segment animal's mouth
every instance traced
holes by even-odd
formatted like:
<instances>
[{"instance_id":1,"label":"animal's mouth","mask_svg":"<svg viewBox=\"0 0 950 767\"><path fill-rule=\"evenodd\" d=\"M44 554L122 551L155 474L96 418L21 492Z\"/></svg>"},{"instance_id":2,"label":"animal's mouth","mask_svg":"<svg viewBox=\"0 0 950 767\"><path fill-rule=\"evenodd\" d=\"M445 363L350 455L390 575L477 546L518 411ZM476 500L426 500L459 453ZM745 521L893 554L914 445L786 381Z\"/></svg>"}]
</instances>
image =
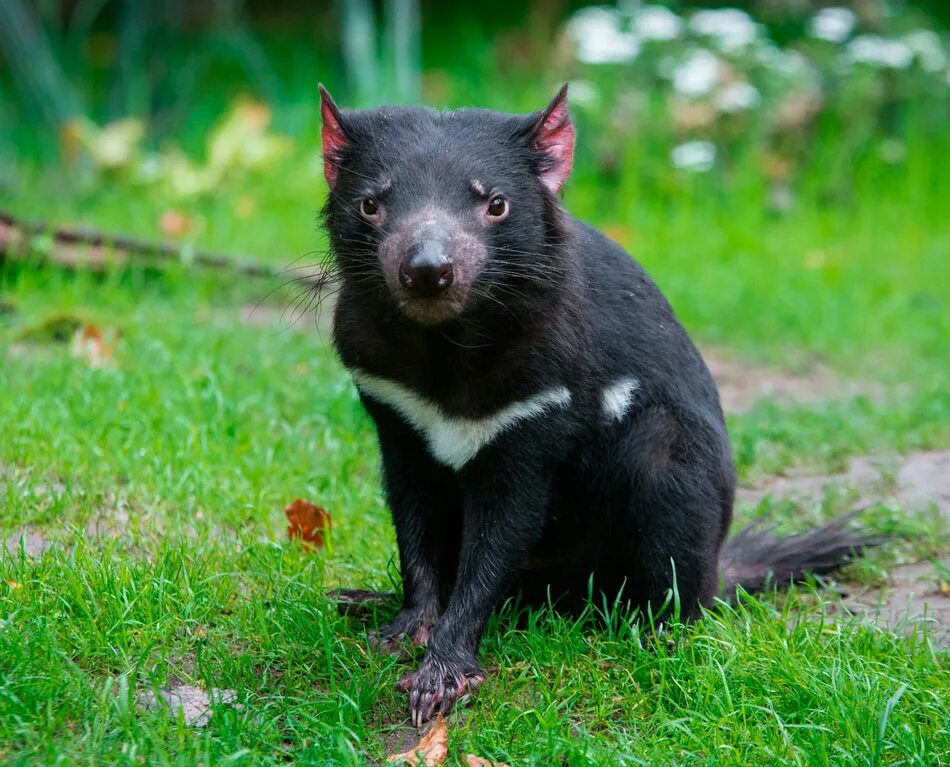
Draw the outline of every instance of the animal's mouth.
<instances>
[{"instance_id":1,"label":"animal's mouth","mask_svg":"<svg viewBox=\"0 0 950 767\"><path fill-rule=\"evenodd\" d=\"M453 290L442 295L431 297L419 297L402 294L397 297L397 302L400 309L407 318L422 325L435 325L455 319L463 313L465 301L461 291Z\"/></svg>"}]
</instances>

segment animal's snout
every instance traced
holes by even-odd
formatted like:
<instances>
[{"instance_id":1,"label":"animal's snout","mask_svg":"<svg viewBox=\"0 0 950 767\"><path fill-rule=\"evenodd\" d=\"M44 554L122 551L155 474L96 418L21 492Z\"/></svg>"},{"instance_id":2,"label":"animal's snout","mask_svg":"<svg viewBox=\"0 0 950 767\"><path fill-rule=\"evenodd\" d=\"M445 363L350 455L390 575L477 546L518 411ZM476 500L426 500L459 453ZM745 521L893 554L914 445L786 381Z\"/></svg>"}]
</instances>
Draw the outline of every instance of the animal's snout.
<instances>
[{"instance_id":1,"label":"animal's snout","mask_svg":"<svg viewBox=\"0 0 950 767\"><path fill-rule=\"evenodd\" d=\"M448 289L454 281L454 273L452 263L443 246L438 240L427 239L410 246L399 268L399 279L402 286L415 295L421 297L434 297Z\"/></svg>"}]
</instances>

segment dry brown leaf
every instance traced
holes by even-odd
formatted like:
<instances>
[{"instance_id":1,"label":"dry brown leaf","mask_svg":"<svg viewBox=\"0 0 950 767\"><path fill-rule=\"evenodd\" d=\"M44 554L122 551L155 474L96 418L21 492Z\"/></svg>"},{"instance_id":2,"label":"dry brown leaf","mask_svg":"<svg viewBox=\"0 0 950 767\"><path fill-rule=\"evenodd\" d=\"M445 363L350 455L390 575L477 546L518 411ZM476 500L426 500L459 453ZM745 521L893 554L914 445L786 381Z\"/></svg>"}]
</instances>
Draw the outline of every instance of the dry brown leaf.
<instances>
[{"instance_id":1,"label":"dry brown leaf","mask_svg":"<svg viewBox=\"0 0 950 767\"><path fill-rule=\"evenodd\" d=\"M297 499L285 508L285 513L289 522L287 533L289 539L300 539L303 544L311 548L322 548L324 544L325 533L331 528L331 519L329 513L309 501L302 499Z\"/></svg>"},{"instance_id":2,"label":"dry brown leaf","mask_svg":"<svg viewBox=\"0 0 950 767\"><path fill-rule=\"evenodd\" d=\"M498 762L493 762L485 758L470 754L465 756L465 762L468 767L509 767L508 763Z\"/></svg>"},{"instance_id":3,"label":"dry brown leaf","mask_svg":"<svg viewBox=\"0 0 950 767\"><path fill-rule=\"evenodd\" d=\"M393 764L424 765L426 767L435 767L444 763L448 754L448 723L440 713L435 719L430 729L414 748L409 751L387 757L387 764Z\"/></svg>"},{"instance_id":4,"label":"dry brown leaf","mask_svg":"<svg viewBox=\"0 0 950 767\"><path fill-rule=\"evenodd\" d=\"M96 325L86 324L76 329L71 342L71 352L73 356L84 360L94 367L106 367L111 363L119 333L111 329L104 331Z\"/></svg>"}]
</instances>

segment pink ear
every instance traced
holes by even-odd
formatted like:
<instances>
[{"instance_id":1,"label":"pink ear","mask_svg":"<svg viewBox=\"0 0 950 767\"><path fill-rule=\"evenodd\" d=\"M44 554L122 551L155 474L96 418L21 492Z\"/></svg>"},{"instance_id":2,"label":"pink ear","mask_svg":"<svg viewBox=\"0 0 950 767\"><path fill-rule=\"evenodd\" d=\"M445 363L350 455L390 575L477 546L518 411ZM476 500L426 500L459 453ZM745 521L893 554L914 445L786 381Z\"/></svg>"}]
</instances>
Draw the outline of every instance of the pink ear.
<instances>
[{"instance_id":1,"label":"pink ear","mask_svg":"<svg viewBox=\"0 0 950 767\"><path fill-rule=\"evenodd\" d=\"M575 130L570 118L567 96L568 85L565 84L541 115L532 134L532 144L534 148L545 153L549 159L542 167L540 179L553 194L558 192L568 177L572 168L575 139Z\"/></svg>"},{"instance_id":2,"label":"pink ear","mask_svg":"<svg viewBox=\"0 0 950 767\"><path fill-rule=\"evenodd\" d=\"M329 93L321 83L319 89L321 100L321 107L322 127L321 131L322 143L322 152L324 160L324 173L328 184L332 190L337 177L343 148L349 143L342 124L342 115Z\"/></svg>"}]
</instances>

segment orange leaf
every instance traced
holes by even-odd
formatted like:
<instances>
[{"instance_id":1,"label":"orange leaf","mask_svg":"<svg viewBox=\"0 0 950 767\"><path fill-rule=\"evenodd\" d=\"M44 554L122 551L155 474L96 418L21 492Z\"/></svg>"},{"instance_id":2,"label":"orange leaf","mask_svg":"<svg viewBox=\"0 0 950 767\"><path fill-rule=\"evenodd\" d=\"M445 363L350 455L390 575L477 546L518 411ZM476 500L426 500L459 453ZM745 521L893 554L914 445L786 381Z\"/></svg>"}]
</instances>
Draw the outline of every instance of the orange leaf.
<instances>
[{"instance_id":1,"label":"orange leaf","mask_svg":"<svg viewBox=\"0 0 950 767\"><path fill-rule=\"evenodd\" d=\"M440 713L436 718L428 732L412 750L391 756L387 758L387 764L394 764L403 763L410 765L423 765L427 767L436 767L443 764L448 754L448 723Z\"/></svg>"},{"instance_id":2,"label":"orange leaf","mask_svg":"<svg viewBox=\"0 0 950 767\"><path fill-rule=\"evenodd\" d=\"M11 590L16 590L22 588L22 585L18 582L11 580L5 580L6 584L8 585Z\"/></svg>"},{"instance_id":3,"label":"orange leaf","mask_svg":"<svg viewBox=\"0 0 950 767\"><path fill-rule=\"evenodd\" d=\"M468 767L510 767L506 763L498 762L493 762L487 759L474 755L470 754L465 756L465 762Z\"/></svg>"},{"instance_id":4,"label":"orange leaf","mask_svg":"<svg viewBox=\"0 0 950 767\"><path fill-rule=\"evenodd\" d=\"M313 548L323 548L325 532L331 528L331 519L329 513L309 501L302 499L297 499L285 507L285 513L289 522L288 529L288 539L300 539L304 545Z\"/></svg>"},{"instance_id":5,"label":"orange leaf","mask_svg":"<svg viewBox=\"0 0 950 767\"><path fill-rule=\"evenodd\" d=\"M72 339L71 352L73 356L84 360L94 367L106 367L111 363L119 333L112 329L104 331L95 325L87 324L77 328Z\"/></svg>"}]
</instances>

